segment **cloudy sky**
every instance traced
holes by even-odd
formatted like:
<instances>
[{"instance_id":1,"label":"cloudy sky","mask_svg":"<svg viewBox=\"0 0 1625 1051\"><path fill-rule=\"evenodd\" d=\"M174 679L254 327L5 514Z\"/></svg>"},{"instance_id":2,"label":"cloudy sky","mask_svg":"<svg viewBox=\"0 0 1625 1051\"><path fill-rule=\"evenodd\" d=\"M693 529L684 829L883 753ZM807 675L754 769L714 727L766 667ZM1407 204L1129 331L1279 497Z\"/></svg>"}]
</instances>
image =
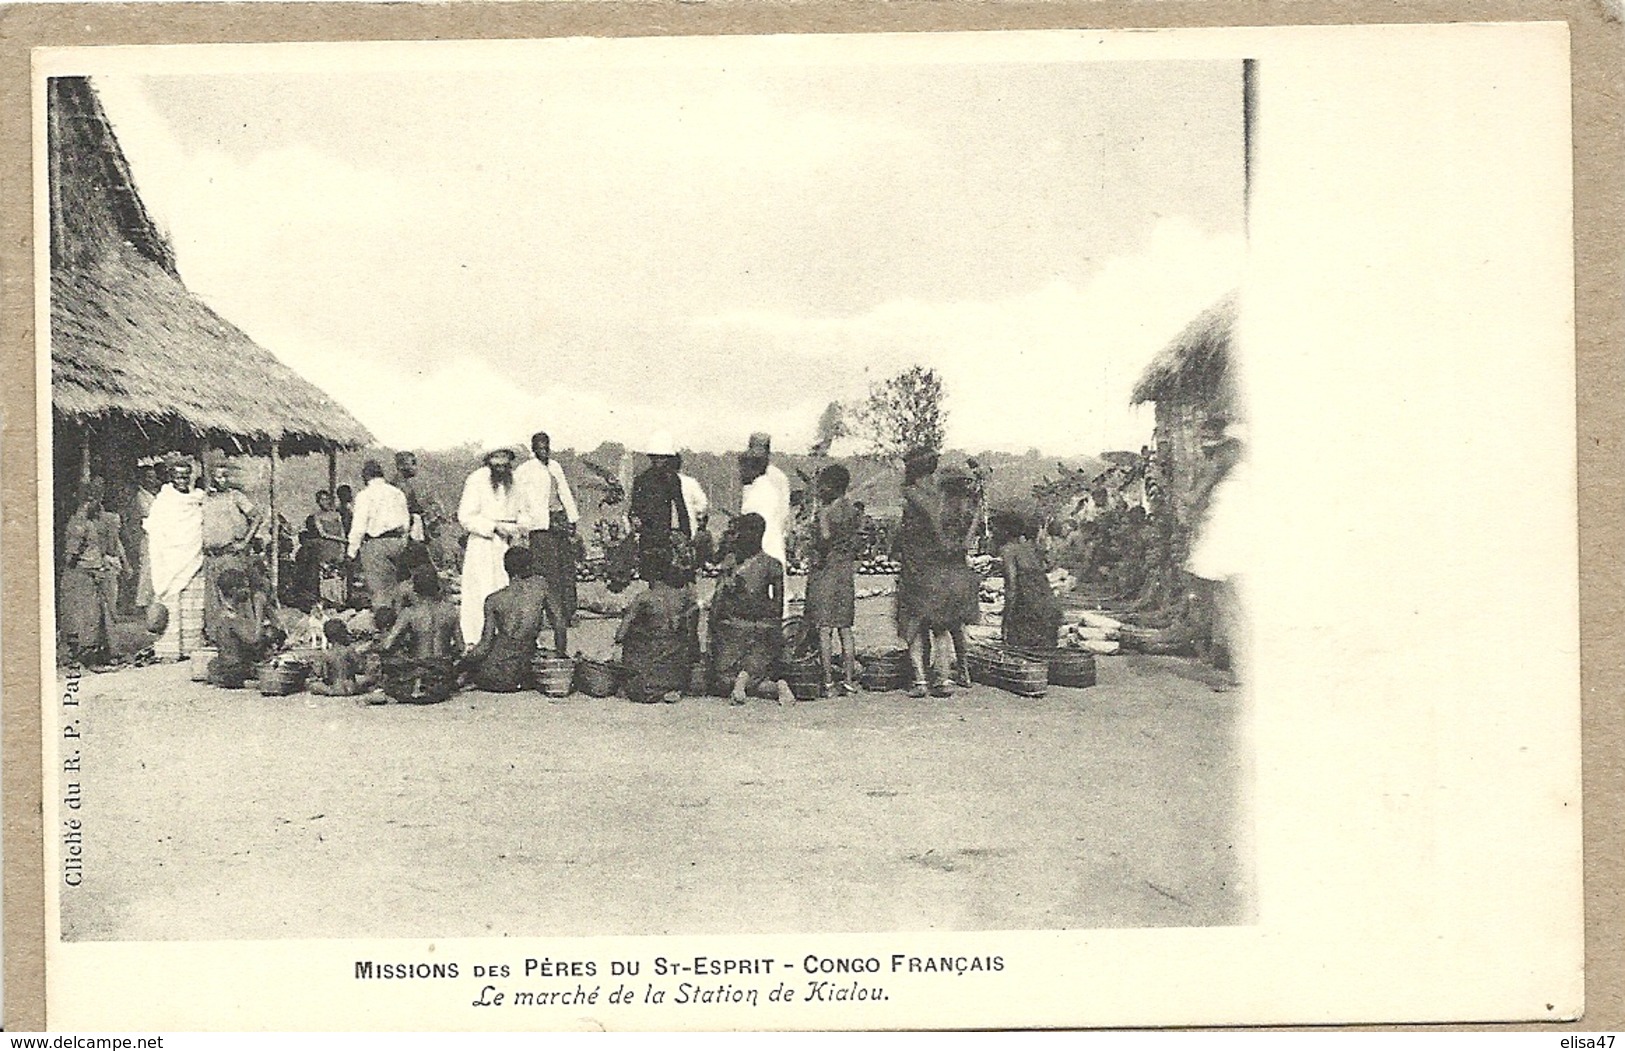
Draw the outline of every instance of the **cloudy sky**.
<instances>
[{"instance_id":1,"label":"cloudy sky","mask_svg":"<svg viewBox=\"0 0 1625 1051\"><path fill-rule=\"evenodd\" d=\"M386 444L421 448L517 441L539 426L579 449L668 429L689 448L736 449L750 430L770 429L783 449L805 448L825 403L860 396L869 382L918 361L941 369L947 385L951 445L1072 454L1136 444L1150 434L1147 414L1127 409L1127 392L1148 358L1195 314L1240 279L1243 213L1240 63L1229 62L805 63L766 60L742 40L722 57L618 60L610 43L598 61L454 71L276 72L94 77L151 213L173 238L184 279L206 302L348 406Z\"/></svg>"}]
</instances>

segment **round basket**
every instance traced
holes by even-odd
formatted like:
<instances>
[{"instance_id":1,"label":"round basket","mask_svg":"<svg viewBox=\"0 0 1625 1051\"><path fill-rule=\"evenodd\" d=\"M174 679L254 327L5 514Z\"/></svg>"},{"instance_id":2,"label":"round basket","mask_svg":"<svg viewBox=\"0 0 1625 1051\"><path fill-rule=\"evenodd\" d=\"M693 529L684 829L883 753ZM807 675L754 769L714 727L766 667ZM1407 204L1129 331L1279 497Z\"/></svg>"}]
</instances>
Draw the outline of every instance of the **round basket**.
<instances>
[{"instance_id":1,"label":"round basket","mask_svg":"<svg viewBox=\"0 0 1625 1051\"><path fill-rule=\"evenodd\" d=\"M208 664L217 656L218 650L212 647L202 647L191 651L189 662L189 676L191 681L207 683L208 679Z\"/></svg>"},{"instance_id":2,"label":"round basket","mask_svg":"<svg viewBox=\"0 0 1625 1051\"><path fill-rule=\"evenodd\" d=\"M824 696L821 663L816 660L802 660L788 663L783 670L783 678L798 701L816 700Z\"/></svg>"},{"instance_id":3,"label":"round basket","mask_svg":"<svg viewBox=\"0 0 1625 1051\"><path fill-rule=\"evenodd\" d=\"M621 675L619 665L612 662L597 661L583 657L577 657L575 667L575 685L580 692L594 698L605 698L613 696L619 687Z\"/></svg>"},{"instance_id":4,"label":"round basket","mask_svg":"<svg viewBox=\"0 0 1625 1051\"><path fill-rule=\"evenodd\" d=\"M257 676L259 692L264 696L286 696L303 691L310 671L310 666L303 661L293 660L270 661L259 666Z\"/></svg>"},{"instance_id":5,"label":"round basket","mask_svg":"<svg viewBox=\"0 0 1625 1051\"><path fill-rule=\"evenodd\" d=\"M537 691L549 697L567 697L572 691L576 670L576 663L569 659L540 655L533 661L532 670Z\"/></svg>"},{"instance_id":6,"label":"round basket","mask_svg":"<svg viewBox=\"0 0 1625 1051\"><path fill-rule=\"evenodd\" d=\"M1048 670L1048 684L1074 688L1088 688L1097 684L1096 666L1093 654L1085 650L1066 648L1058 648L1052 651L1042 652L1030 650L1017 651L1032 660L1044 662Z\"/></svg>"},{"instance_id":7,"label":"round basket","mask_svg":"<svg viewBox=\"0 0 1625 1051\"><path fill-rule=\"evenodd\" d=\"M885 692L900 689L907 685L910 674L907 652L903 650L895 650L884 653L858 657L862 667L859 680L864 689L873 692Z\"/></svg>"}]
</instances>

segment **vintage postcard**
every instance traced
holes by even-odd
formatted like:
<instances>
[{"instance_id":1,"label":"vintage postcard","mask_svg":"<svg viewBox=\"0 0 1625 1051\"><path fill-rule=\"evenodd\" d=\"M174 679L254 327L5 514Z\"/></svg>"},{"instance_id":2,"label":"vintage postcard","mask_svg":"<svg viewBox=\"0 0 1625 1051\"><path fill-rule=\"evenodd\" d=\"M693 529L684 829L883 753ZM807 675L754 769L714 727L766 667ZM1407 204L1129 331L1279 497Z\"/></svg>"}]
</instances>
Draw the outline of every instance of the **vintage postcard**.
<instances>
[{"instance_id":1,"label":"vintage postcard","mask_svg":"<svg viewBox=\"0 0 1625 1051\"><path fill-rule=\"evenodd\" d=\"M39 49L33 71L48 1022L75 1029L809 1029L1567 1020L1583 1011L1573 257L1567 26L1522 25L668 37Z\"/></svg>"}]
</instances>

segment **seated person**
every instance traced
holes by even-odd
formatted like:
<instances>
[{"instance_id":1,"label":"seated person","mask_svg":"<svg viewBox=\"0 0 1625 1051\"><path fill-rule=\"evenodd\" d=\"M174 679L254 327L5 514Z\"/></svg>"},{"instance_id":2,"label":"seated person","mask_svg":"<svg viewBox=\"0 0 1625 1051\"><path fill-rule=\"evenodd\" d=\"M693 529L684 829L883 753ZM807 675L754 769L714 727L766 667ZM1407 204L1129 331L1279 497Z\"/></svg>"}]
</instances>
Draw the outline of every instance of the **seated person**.
<instances>
[{"instance_id":1,"label":"seated person","mask_svg":"<svg viewBox=\"0 0 1625 1051\"><path fill-rule=\"evenodd\" d=\"M361 649L352 639L345 623L337 618L325 622L323 630L329 646L318 656L308 688L310 693L327 696L356 696L370 692L377 684L366 668L366 658Z\"/></svg>"},{"instance_id":2,"label":"seated person","mask_svg":"<svg viewBox=\"0 0 1625 1051\"><path fill-rule=\"evenodd\" d=\"M217 655L208 663L207 676L211 684L231 689L241 689L273 647L273 639L267 626L264 599L252 591L246 574L238 568L227 568L217 580L222 602L211 612L209 637L216 643Z\"/></svg>"},{"instance_id":3,"label":"seated person","mask_svg":"<svg viewBox=\"0 0 1625 1051\"><path fill-rule=\"evenodd\" d=\"M783 570L779 561L761 551L766 522L760 514L747 513L733 521L733 556L738 563L719 584L713 600L713 639L717 679L735 705L743 705L751 694L789 704L795 700L787 682L771 678L782 648Z\"/></svg>"},{"instance_id":4,"label":"seated person","mask_svg":"<svg viewBox=\"0 0 1625 1051\"><path fill-rule=\"evenodd\" d=\"M538 652L538 640L545 619L552 624L556 652L561 658L567 654L567 628L562 612L544 578L533 574L531 554L527 548L511 548L504 554L504 566L510 583L485 599L483 636L467 655L464 663L476 688L494 692L513 692L531 685L533 664Z\"/></svg>"},{"instance_id":5,"label":"seated person","mask_svg":"<svg viewBox=\"0 0 1625 1051\"><path fill-rule=\"evenodd\" d=\"M632 599L614 640L621 645L627 697L637 703L676 703L689 684L691 671L699 656L698 630L699 608L687 583L687 572L671 564L646 590Z\"/></svg>"},{"instance_id":6,"label":"seated person","mask_svg":"<svg viewBox=\"0 0 1625 1051\"><path fill-rule=\"evenodd\" d=\"M380 677L385 695L403 703L428 704L443 702L455 692L457 661L463 650L458 607L445 596L438 574L430 567L419 567L413 579L413 600L409 606L397 614L387 609L378 611L380 629L384 629L386 618L390 621L380 643ZM387 703L383 697L368 702L375 704Z\"/></svg>"}]
</instances>

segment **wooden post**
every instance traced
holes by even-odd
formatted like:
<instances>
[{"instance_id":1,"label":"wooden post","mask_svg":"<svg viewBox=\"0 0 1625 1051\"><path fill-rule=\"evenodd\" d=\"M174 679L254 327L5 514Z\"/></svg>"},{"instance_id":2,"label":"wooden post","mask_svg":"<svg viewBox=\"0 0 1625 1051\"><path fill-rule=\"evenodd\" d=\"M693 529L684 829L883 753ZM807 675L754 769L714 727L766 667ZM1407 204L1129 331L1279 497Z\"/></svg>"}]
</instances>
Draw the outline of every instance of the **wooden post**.
<instances>
[{"instance_id":1,"label":"wooden post","mask_svg":"<svg viewBox=\"0 0 1625 1051\"><path fill-rule=\"evenodd\" d=\"M337 450L335 444L329 443L327 447L328 471L328 492L336 498L337 478Z\"/></svg>"},{"instance_id":2,"label":"wooden post","mask_svg":"<svg viewBox=\"0 0 1625 1051\"><path fill-rule=\"evenodd\" d=\"M280 442L274 439L271 444L269 482L270 558L270 579L273 604L279 604L280 590L279 586L280 572L280 525L277 513L276 486L277 467L280 459Z\"/></svg>"}]
</instances>

